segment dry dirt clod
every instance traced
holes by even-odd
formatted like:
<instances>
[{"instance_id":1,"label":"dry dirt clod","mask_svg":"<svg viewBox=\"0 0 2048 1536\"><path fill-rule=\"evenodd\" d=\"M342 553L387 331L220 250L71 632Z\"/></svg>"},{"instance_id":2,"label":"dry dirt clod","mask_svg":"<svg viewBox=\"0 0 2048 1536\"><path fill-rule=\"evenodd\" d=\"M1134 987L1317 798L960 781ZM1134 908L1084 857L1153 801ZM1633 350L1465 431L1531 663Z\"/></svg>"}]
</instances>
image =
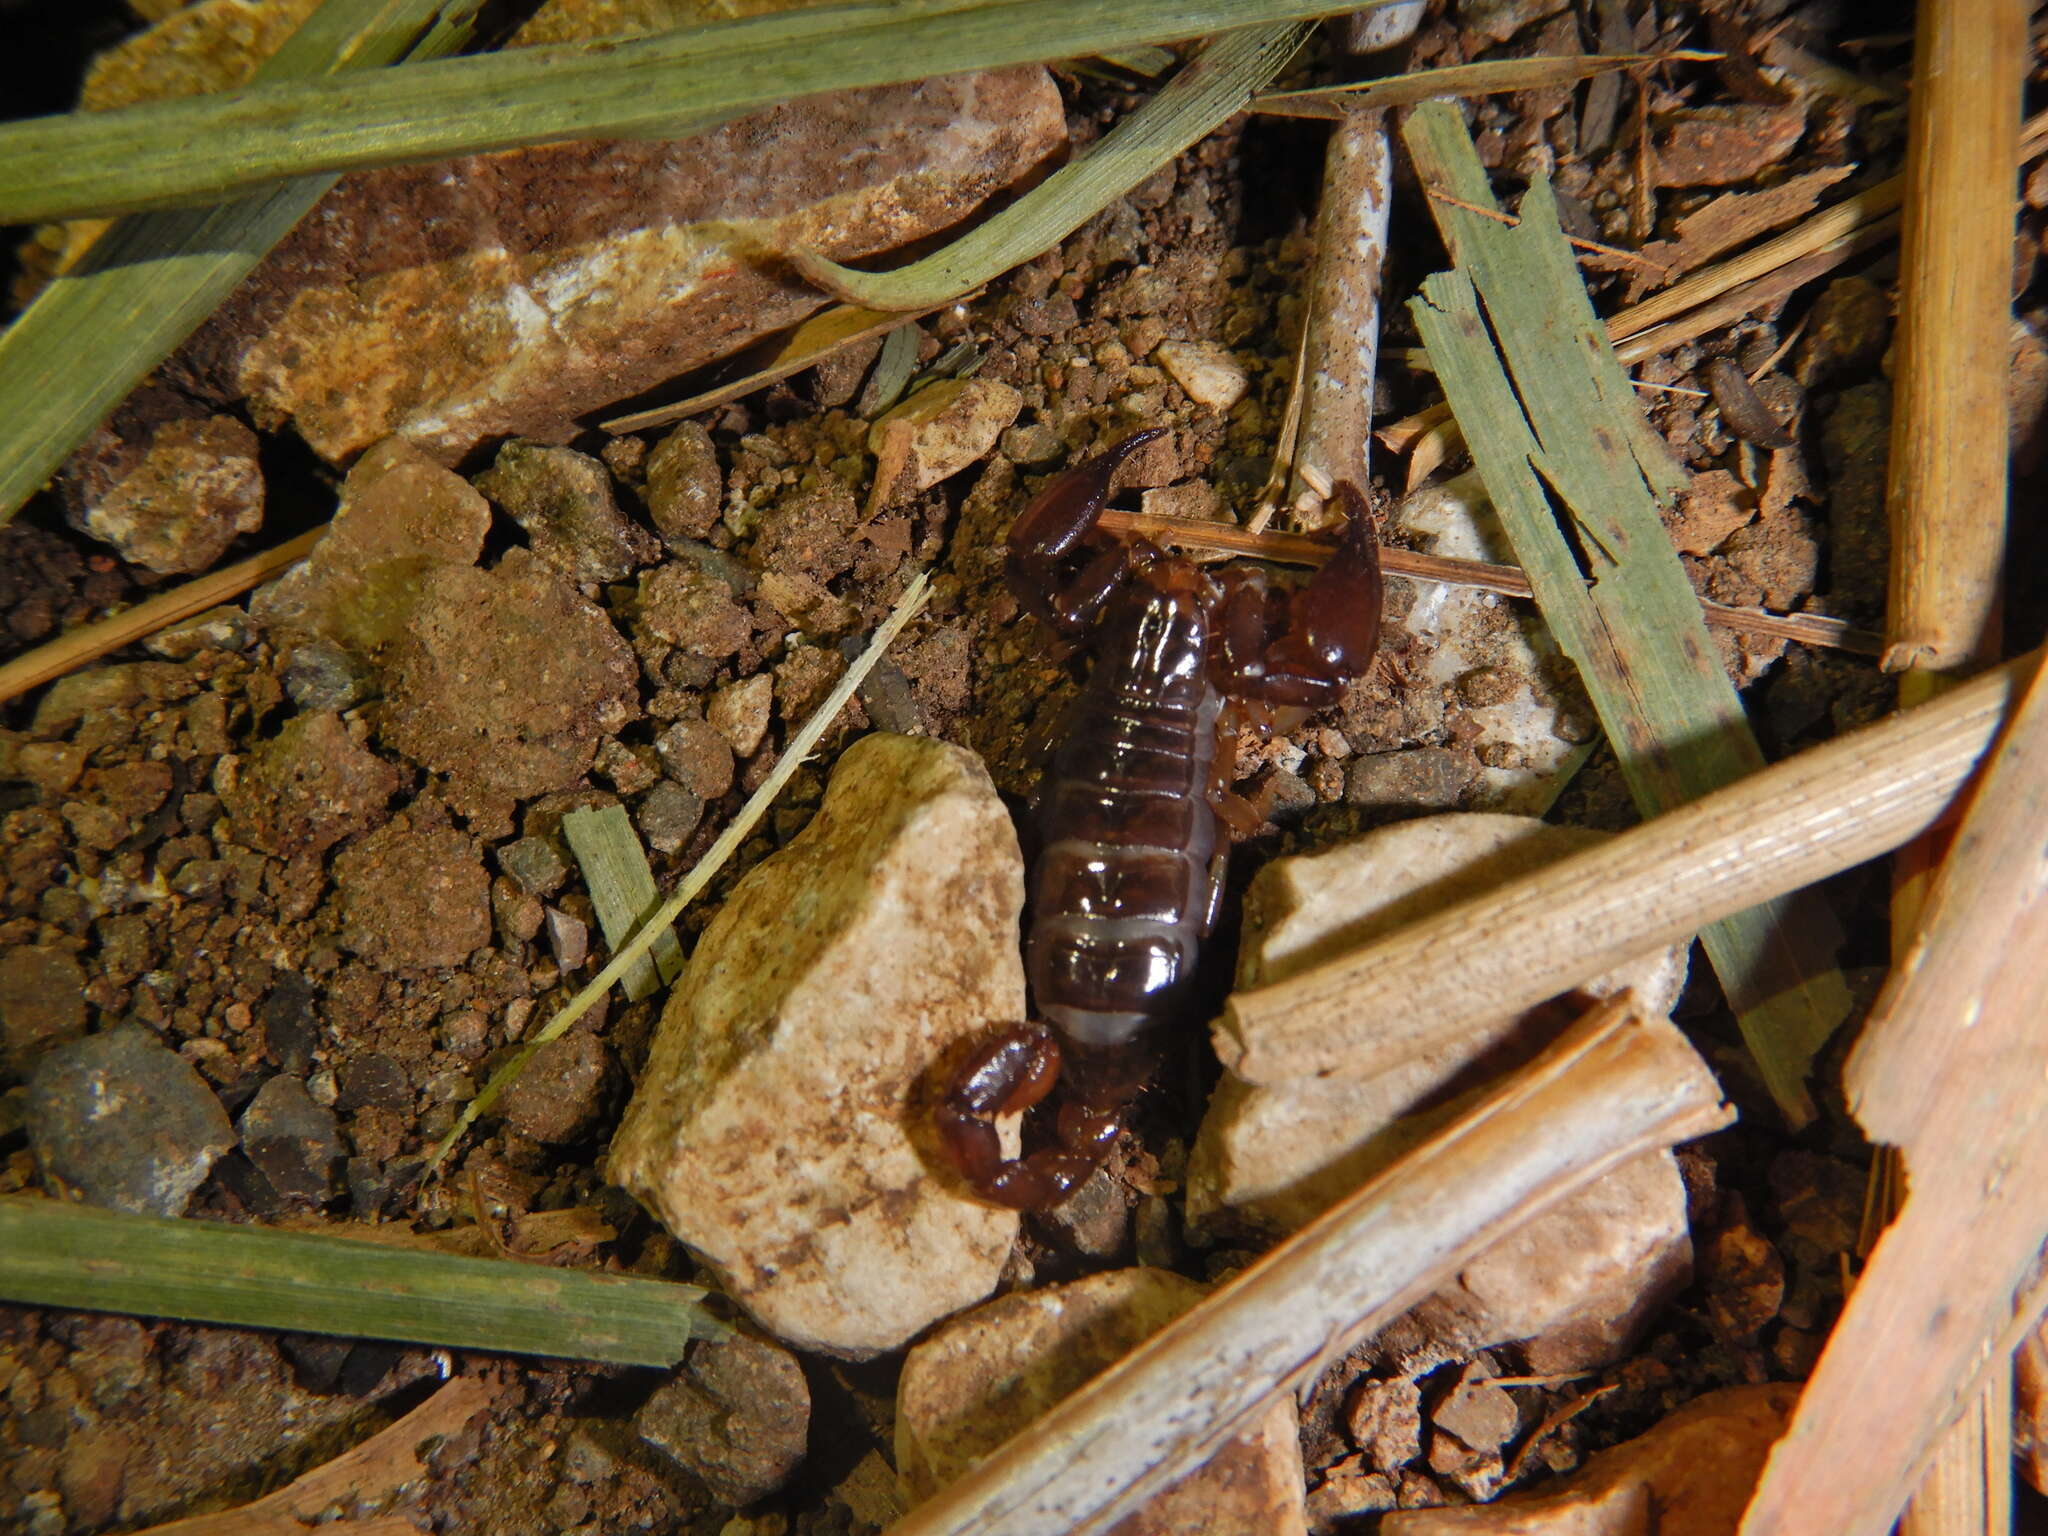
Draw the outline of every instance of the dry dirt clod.
<instances>
[{"instance_id":1,"label":"dry dirt clod","mask_svg":"<svg viewBox=\"0 0 2048 1536\"><path fill-rule=\"evenodd\" d=\"M116 1209L165 1217L179 1216L217 1158L236 1144L227 1113L196 1070L138 1025L125 1025L55 1047L42 1057L29 1079L27 1114L29 1135L46 1183L56 1194Z\"/></svg>"},{"instance_id":2,"label":"dry dirt clod","mask_svg":"<svg viewBox=\"0 0 2048 1536\"><path fill-rule=\"evenodd\" d=\"M384 819L390 800L401 785L397 768L359 745L338 716L328 711L294 716L275 737L240 757L223 758L215 773L214 786L233 821L234 837L251 847L283 858L322 853L348 836L371 829Z\"/></svg>"},{"instance_id":3,"label":"dry dirt clod","mask_svg":"<svg viewBox=\"0 0 2048 1536\"><path fill-rule=\"evenodd\" d=\"M75 955L51 945L22 945L0 950L0 1078L21 1078L42 1054L84 1035L86 1026L85 975Z\"/></svg>"},{"instance_id":4,"label":"dry dirt clod","mask_svg":"<svg viewBox=\"0 0 2048 1536\"><path fill-rule=\"evenodd\" d=\"M334 883L340 908L342 945L381 969L398 973L459 965L492 937L489 880L474 839L446 825L419 824L413 815L402 815L345 848L334 858Z\"/></svg>"},{"instance_id":5,"label":"dry dirt clod","mask_svg":"<svg viewBox=\"0 0 2048 1536\"><path fill-rule=\"evenodd\" d=\"M962 749L925 739L870 735L843 754L811 825L739 883L705 933L668 1005L646 1069L613 1144L607 1172L716 1267L729 1293L771 1331L799 1347L858 1357L898 1346L937 1319L984 1296L997 1282L1016 1230L1016 1216L971 1199L946 1169L931 1127L928 1092L951 1051L996 1022L1021 1018L1024 998L1017 925L1023 865L1009 817L979 761Z\"/></svg>"},{"instance_id":6,"label":"dry dirt clod","mask_svg":"<svg viewBox=\"0 0 2048 1536\"><path fill-rule=\"evenodd\" d=\"M960 1478L979 1460L1198 1301L1206 1292L1197 1282L1153 1268L1107 1271L1067 1285L1003 1296L950 1321L909 1352L899 1386L896 1449L899 1475L913 1505ZM1227 1443L1211 1460L1114 1526L1115 1536L1211 1536L1254 1531L1282 1536L1305 1532L1300 1454L1292 1402L1283 1397L1271 1406L1253 1430Z\"/></svg>"},{"instance_id":7,"label":"dry dirt clod","mask_svg":"<svg viewBox=\"0 0 2048 1536\"><path fill-rule=\"evenodd\" d=\"M720 518L722 478L714 446L706 429L693 419L679 423L652 451L645 465L647 508L661 535L672 548L705 537Z\"/></svg>"},{"instance_id":8,"label":"dry dirt clod","mask_svg":"<svg viewBox=\"0 0 2048 1536\"><path fill-rule=\"evenodd\" d=\"M570 580L580 583L619 581L656 558L660 547L654 537L621 515L614 497L610 473L600 461L566 448L513 440L503 445L490 469L475 478L475 487L506 511L526 531L533 550Z\"/></svg>"},{"instance_id":9,"label":"dry dirt clod","mask_svg":"<svg viewBox=\"0 0 2048 1536\"><path fill-rule=\"evenodd\" d=\"M679 1371L634 1415L634 1430L696 1476L723 1502L736 1506L750 1505L781 1489L806 1455L811 1404L807 1381L796 1357L770 1341L742 1334L725 1340L693 1342Z\"/></svg>"},{"instance_id":10,"label":"dry dirt clod","mask_svg":"<svg viewBox=\"0 0 2048 1536\"><path fill-rule=\"evenodd\" d=\"M1541 1009L1493 1021L1449 1051L1401 1061L1359 1078L1252 1087L1227 1072L1213 1096L1190 1161L1188 1211L1191 1224L1214 1223L1227 1212L1271 1231L1299 1227L1426 1135L1461 1098L1540 1048L1577 1010ZM1568 1370L1614 1357L1646 1316L1682 1283L1690 1264L1683 1183L1668 1152L1632 1160L1479 1256L1419 1315L1449 1350L1524 1339L1535 1370ZM1248 892L1238 986L1263 985L1596 840L1603 834L1515 817L1472 814L1431 817L1390 826L1317 855L1276 861L1261 871ZM1668 1012L1684 982L1685 952L1675 947L1582 986L1596 998L1630 986L1647 1013Z\"/></svg>"},{"instance_id":11,"label":"dry dirt clod","mask_svg":"<svg viewBox=\"0 0 2048 1536\"><path fill-rule=\"evenodd\" d=\"M514 549L490 572L455 566L436 567L422 577L411 622L390 653L383 735L399 751L448 777L450 799L459 811L489 828L509 818L510 803L574 785L593 760L600 738L616 731L635 712L637 671L631 651L605 614L529 551Z\"/></svg>"}]
</instances>

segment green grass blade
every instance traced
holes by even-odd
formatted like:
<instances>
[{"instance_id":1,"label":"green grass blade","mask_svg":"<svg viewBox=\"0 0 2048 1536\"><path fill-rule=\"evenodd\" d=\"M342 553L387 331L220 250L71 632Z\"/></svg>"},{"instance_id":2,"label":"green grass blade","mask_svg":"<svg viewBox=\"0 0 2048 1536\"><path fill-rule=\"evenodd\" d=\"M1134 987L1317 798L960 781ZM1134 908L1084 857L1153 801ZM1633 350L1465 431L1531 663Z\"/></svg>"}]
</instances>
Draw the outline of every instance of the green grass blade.
<instances>
[{"instance_id":1,"label":"green grass blade","mask_svg":"<svg viewBox=\"0 0 2048 1536\"><path fill-rule=\"evenodd\" d=\"M1456 417L1549 626L1576 667L1620 760L1638 809L1650 816L1757 770L1764 760L1701 619L1698 602L1658 514L1656 496L1684 478L1644 419L1589 301L1559 226L1548 184L1538 181L1524 198L1519 226L1509 227L1442 201L1431 205L1458 267L1428 279L1411 307ZM1832 964L1833 919L1811 895L1761 905L1704 931L1701 937L1768 1088L1795 1125L1813 1115L1804 1082L1813 1055L1850 1008L1846 983ZM1424 182L1472 206L1492 209L1491 190L1456 107L1432 103L1414 111L1403 130ZM1560 526L1553 499L1572 522L1573 541Z\"/></svg>"},{"instance_id":2,"label":"green grass blade","mask_svg":"<svg viewBox=\"0 0 2048 1536\"><path fill-rule=\"evenodd\" d=\"M54 279L0 338L0 418L10 425L0 444L0 524L4 524L134 387L193 331L335 182L326 174L284 182L220 205L126 217L109 226L72 269ZM475 0L327 0L256 73L259 82L278 82L345 69L372 69L416 52L450 52L461 45Z\"/></svg>"},{"instance_id":3,"label":"green grass blade","mask_svg":"<svg viewBox=\"0 0 2048 1536\"><path fill-rule=\"evenodd\" d=\"M1441 97L1466 97L1572 85L1602 74L1644 65L1679 61L1704 62L1720 59L1722 54L1695 50L1676 50L1661 54L1540 56L1448 66L1319 89L1280 93L1259 97L1251 103L1252 110L1266 114L1340 120L1352 112L1391 109Z\"/></svg>"},{"instance_id":4,"label":"green grass blade","mask_svg":"<svg viewBox=\"0 0 2048 1536\"><path fill-rule=\"evenodd\" d=\"M1304 24L1281 23L1244 29L1218 39L1143 106L1118 123L1099 143L1008 207L942 249L907 266L885 273L861 273L806 250L790 252L791 260L808 280L843 300L876 310L924 310L972 289L1054 245L1247 105L1253 93L1279 72L1307 34Z\"/></svg>"},{"instance_id":5,"label":"green grass blade","mask_svg":"<svg viewBox=\"0 0 2048 1536\"><path fill-rule=\"evenodd\" d=\"M633 938L639 927L660 905L660 898L646 854L623 806L571 811L563 817L562 831L577 861L608 945L615 952ZM683 956L672 928L656 933L648 951L627 970L620 984L629 1001L638 1001L672 982L683 968Z\"/></svg>"},{"instance_id":6,"label":"green grass blade","mask_svg":"<svg viewBox=\"0 0 2048 1536\"><path fill-rule=\"evenodd\" d=\"M1131 0L1109 7L1096 0L870 0L853 4L774 13L623 40L447 60L359 77L272 85L109 112L40 119L0 127L0 223L122 212L228 197L276 179L576 138L669 136L800 95L897 82L974 69L1052 60L1357 8L1334 0Z\"/></svg>"},{"instance_id":7,"label":"green grass blade","mask_svg":"<svg viewBox=\"0 0 2048 1536\"><path fill-rule=\"evenodd\" d=\"M673 1366L691 1338L723 1336L727 1326L702 1309L702 1287L503 1260L472 1259L316 1234L133 1215L37 1198L0 1198L0 1297L11 1302L647 1366Z\"/></svg>"}]
</instances>

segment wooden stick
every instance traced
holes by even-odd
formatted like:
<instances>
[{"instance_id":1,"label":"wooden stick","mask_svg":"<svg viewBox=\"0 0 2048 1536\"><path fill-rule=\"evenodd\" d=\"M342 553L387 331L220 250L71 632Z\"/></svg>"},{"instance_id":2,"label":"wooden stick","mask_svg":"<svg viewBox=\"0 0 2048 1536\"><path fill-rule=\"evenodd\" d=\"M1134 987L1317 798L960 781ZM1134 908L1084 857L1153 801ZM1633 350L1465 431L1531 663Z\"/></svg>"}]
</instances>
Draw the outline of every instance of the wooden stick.
<instances>
[{"instance_id":1,"label":"wooden stick","mask_svg":"<svg viewBox=\"0 0 2048 1536\"><path fill-rule=\"evenodd\" d=\"M1107 531L1135 535L1180 548L1213 551L1284 563L1319 566L1335 547L1331 541L1313 536L1251 531L1225 524L1110 509L1101 514L1099 526ZM1781 615L1700 600L1706 623L1737 632L1771 635L1806 644L1878 655L1879 637L1831 616L1804 614ZM1418 553L1393 547L1381 547L1379 560L1386 574L1482 590L1521 599L1534 597L1527 577L1520 567Z\"/></svg>"},{"instance_id":2,"label":"wooden stick","mask_svg":"<svg viewBox=\"0 0 2048 1536\"><path fill-rule=\"evenodd\" d=\"M1774 1452L1742 1528L1746 1536L1786 1536L1805 1531L1881 1536L1897 1515L1940 1428L1977 1393L1983 1363L2004 1338L2017 1292L2048 1234L2048 1186L2035 1175L2048 1157L2048 1080L2039 1063L2039 1024L2048 992L2048 782L2040 768L2048 747L2048 682L2036 652L2018 669L2029 685L1976 791L1952 853L1931 886L1921 931L1882 993L1843 1075L1851 1107L1871 1138L1904 1147L1911 1186L1902 1213L1880 1240L1806 1388L1790 1431ZM2005 1447L1997 1447L1999 1477L1986 1477L1990 1442L1980 1437L1978 1530L2002 1519ZM1931 714L1980 685L1974 681L1911 713Z\"/></svg>"},{"instance_id":3,"label":"wooden stick","mask_svg":"<svg viewBox=\"0 0 2048 1536\"><path fill-rule=\"evenodd\" d=\"M1463 1032L1472 1020L1527 1008L1645 951L1688 938L1704 923L1822 879L1890 850L1935 823L1967 780L2039 659L2038 652L1961 686L1939 700L1807 751L1581 853L1274 985L1234 995L1212 1031L1223 1064L1249 1082L1272 1082L1346 1071L1364 1038L1375 1038L1374 1061L1387 1061L1389 1036L1417 1054Z\"/></svg>"},{"instance_id":4,"label":"wooden stick","mask_svg":"<svg viewBox=\"0 0 2048 1536\"><path fill-rule=\"evenodd\" d=\"M1304 1385L1350 1340L1378 1329L1433 1290L1481 1250L1626 1159L1711 1131L1732 1119L1705 1064L1669 1022L1630 1019L1625 996L1597 1010L1465 1116L1223 1286L955 1483L890 1527L890 1536L1055 1536L1102 1531L1201 1462L1220 1442L1241 1431L1275 1394Z\"/></svg>"},{"instance_id":5,"label":"wooden stick","mask_svg":"<svg viewBox=\"0 0 2048 1536\"><path fill-rule=\"evenodd\" d=\"M190 616L215 606L255 586L309 554L324 532L324 527L310 531L282 545L197 578L147 600L132 608L66 633L0 667L0 704Z\"/></svg>"},{"instance_id":6,"label":"wooden stick","mask_svg":"<svg viewBox=\"0 0 2048 1536\"><path fill-rule=\"evenodd\" d=\"M1887 614L1887 670L1952 670L1994 651L1998 582L2003 556L2007 467L2013 213L2020 98L2027 34L2026 7L2018 0L1970 0L1920 9L1905 186L1888 505L1892 536L1891 590Z\"/></svg>"}]
</instances>

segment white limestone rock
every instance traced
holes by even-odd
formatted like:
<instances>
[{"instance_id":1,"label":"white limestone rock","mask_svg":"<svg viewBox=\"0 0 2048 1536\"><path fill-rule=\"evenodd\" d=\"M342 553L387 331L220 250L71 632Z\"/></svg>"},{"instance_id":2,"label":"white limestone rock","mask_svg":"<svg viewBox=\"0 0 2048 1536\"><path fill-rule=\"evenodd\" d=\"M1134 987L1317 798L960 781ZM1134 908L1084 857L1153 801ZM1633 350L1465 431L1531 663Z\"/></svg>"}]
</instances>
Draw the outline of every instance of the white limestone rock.
<instances>
[{"instance_id":1,"label":"white limestone rock","mask_svg":"<svg viewBox=\"0 0 2048 1536\"><path fill-rule=\"evenodd\" d=\"M931 1094L944 1062L985 1030L1023 1018L1025 999L1018 930L1024 875L1014 827L983 766L969 751L927 739L875 734L853 745L838 762L817 818L787 847L747 875L706 931L668 1004L647 1066L611 1151L608 1173L713 1265L727 1290L767 1329L797 1347L859 1358L892 1348L993 1290L1016 1235L1017 1216L975 1200L944 1162L932 1127ZM1005 1129L1005 1153L1015 1155L1015 1126Z\"/></svg>"},{"instance_id":2,"label":"white limestone rock","mask_svg":"<svg viewBox=\"0 0 2048 1536\"><path fill-rule=\"evenodd\" d=\"M908 1353L899 1383L895 1450L906 1497L913 1505L954 1482L992 1451L1201 1299L1206 1288L1169 1270L1134 1268L1099 1273L1063 1286L1005 1295L945 1324ZM1267 1408L1253 1430L1223 1446L1208 1462L1116 1524L1111 1536L1306 1536L1298 1429L1292 1398L1283 1395Z\"/></svg>"},{"instance_id":3,"label":"white limestone rock","mask_svg":"<svg viewBox=\"0 0 2048 1536\"><path fill-rule=\"evenodd\" d=\"M1251 1225L1269 1232L1294 1230L1364 1182L1457 1114L1475 1092L1546 1045L1579 1010L1550 1005L1490 1021L1450 1048L1361 1075L1253 1087L1226 1072L1212 1098L1191 1157L1186 1211L1192 1228ZM1644 1314L1682 1284L1691 1264L1683 1185L1670 1152L1660 1150L1624 1165L1479 1257L1429 1305L1432 1331L1462 1349L1527 1338L1534 1369L1561 1370L1598 1360L1620 1347ZM1248 893L1237 986L1264 986L1601 839L1605 834L1506 815L1455 812L1389 826L1321 854L1277 861L1260 872ZM1686 948L1675 945L1583 984L1581 1002L1630 988L1648 1013L1668 1013L1686 979Z\"/></svg>"}]
</instances>

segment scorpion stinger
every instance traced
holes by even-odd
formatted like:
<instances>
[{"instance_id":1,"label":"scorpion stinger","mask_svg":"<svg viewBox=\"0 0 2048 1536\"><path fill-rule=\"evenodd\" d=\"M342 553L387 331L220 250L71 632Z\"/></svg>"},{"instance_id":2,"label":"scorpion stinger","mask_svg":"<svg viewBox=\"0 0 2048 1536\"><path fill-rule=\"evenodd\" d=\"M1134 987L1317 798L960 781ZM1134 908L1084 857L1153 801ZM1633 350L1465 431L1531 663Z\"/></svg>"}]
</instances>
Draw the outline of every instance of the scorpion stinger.
<instances>
[{"instance_id":1,"label":"scorpion stinger","mask_svg":"<svg viewBox=\"0 0 2048 1536\"><path fill-rule=\"evenodd\" d=\"M1316 578L1287 598L1246 580L1221 589L1190 562L1147 550L1141 558L1098 534L1096 524L1115 469L1158 430L1132 436L1052 483L1020 516L1010 535L1007 577L1020 602L1065 634L1090 633L1097 660L1035 799L1039 850L1030 873L1027 972L1036 1009L1047 1022L1008 1028L975 1050L950 1080L937 1116L949 1157L978 1192L997 1203L1024 1209L1053 1205L1089 1176L1117 1140L1123 1111L1157 1065L1159 1027L1184 1011L1199 943L1207 935L1226 842L1210 799L1226 693L1280 706L1320 707L1369 666L1377 644L1381 598L1377 550L1362 496L1348 483L1338 488L1350 520L1344 542ZM1059 1080L1066 1092L1055 1143L1018 1160L1002 1160L992 1120L1039 1103Z\"/></svg>"}]
</instances>

